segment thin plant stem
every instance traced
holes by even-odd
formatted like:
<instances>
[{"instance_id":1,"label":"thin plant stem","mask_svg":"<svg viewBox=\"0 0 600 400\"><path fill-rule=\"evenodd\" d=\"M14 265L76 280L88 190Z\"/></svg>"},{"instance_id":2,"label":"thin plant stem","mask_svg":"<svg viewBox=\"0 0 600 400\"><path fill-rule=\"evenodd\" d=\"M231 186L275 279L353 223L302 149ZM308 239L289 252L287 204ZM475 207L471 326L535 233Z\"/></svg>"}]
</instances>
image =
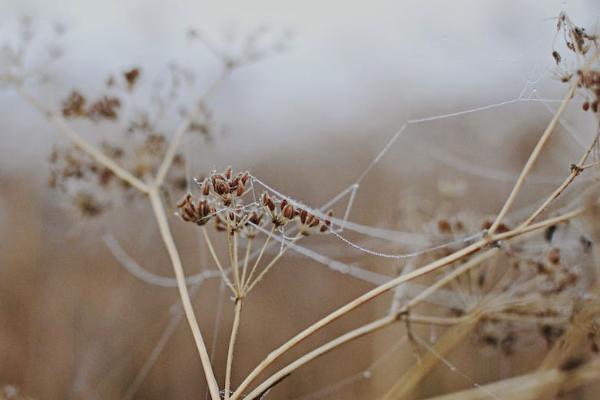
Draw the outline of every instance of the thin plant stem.
<instances>
[{"instance_id":1,"label":"thin plant stem","mask_svg":"<svg viewBox=\"0 0 600 400\"><path fill-rule=\"evenodd\" d=\"M161 186L172 164L178 149L185 134L189 129L193 121L193 116L188 116L181 122L171 140L164 157L158 169L154 182L154 186ZM231 68L225 68L218 79L213 82L201 97L200 100L201 104L206 103L209 99L211 97L218 92L218 90L223 83L229 76L231 72Z\"/></svg>"},{"instance_id":2,"label":"thin plant stem","mask_svg":"<svg viewBox=\"0 0 600 400\"><path fill-rule=\"evenodd\" d=\"M406 310L413 308L435 292L455 279L479 265L488 259L496 255L499 251L499 249L495 248L486 251L474 257L461 266L435 282L409 301L403 308Z\"/></svg>"},{"instance_id":3,"label":"thin plant stem","mask_svg":"<svg viewBox=\"0 0 600 400\"><path fill-rule=\"evenodd\" d=\"M225 389L225 400L229 400L231 393L231 378L232 366L233 362L234 350L239 329L243 298L237 298L235 302L234 314L234 318L231 333L228 350L226 366Z\"/></svg>"},{"instance_id":4,"label":"thin plant stem","mask_svg":"<svg viewBox=\"0 0 600 400\"><path fill-rule=\"evenodd\" d=\"M526 178L540 154L542 149L554 130L561 116L576 90L577 85L574 82L570 87L563 99L559 107L531 153L516 182L512 190L499 213L488 231L489 235L494 233L514 202L522 187Z\"/></svg>"},{"instance_id":5,"label":"thin plant stem","mask_svg":"<svg viewBox=\"0 0 600 400\"><path fill-rule=\"evenodd\" d=\"M285 253L290 247L292 243L293 243L301 237L301 235L298 235L279 252L267 265L256 278L253 282L248 282L249 286L247 288L244 293L247 294L255 287L270 270L276 263Z\"/></svg>"},{"instance_id":6,"label":"thin plant stem","mask_svg":"<svg viewBox=\"0 0 600 400\"><path fill-rule=\"evenodd\" d=\"M306 354L275 373L244 397L245 400L252 400L256 398L265 391L300 367L322 355L344 344L371 333L382 329L400 320L397 314L386 316L367 324L346 333L334 339ZM410 316L411 322L440 325L453 325L467 321L472 317L468 316L458 318L445 318L422 316Z\"/></svg>"},{"instance_id":7,"label":"thin plant stem","mask_svg":"<svg viewBox=\"0 0 600 400\"><path fill-rule=\"evenodd\" d=\"M596 167L600 165L600 160L598 161L592 162L581 166L581 168L582 170L586 170L591 168Z\"/></svg>"},{"instance_id":8,"label":"thin plant stem","mask_svg":"<svg viewBox=\"0 0 600 400\"><path fill-rule=\"evenodd\" d=\"M215 251L211 240L205 227L202 226L203 235L208 248L210 253L218 268L222 275L225 282L232 292L235 295L235 290L224 269Z\"/></svg>"},{"instance_id":9,"label":"thin plant stem","mask_svg":"<svg viewBox=\"0 0 600 400\"><path fill-rule=\"evenodd\" d=\"M310 352L278 371L249 393L243 398L246 400L252 400L256 398L278 381L284 378L295 370L301 366L338 347L353 340L387 326L394 322L396 318L395 316L386 316L352 331L348 332ZM235 393L233 399L237 398Z\"/></svg>"},{"instance_id":10,"label":"thin plant stem","mask_svg":"<svg viewBox=\"0 0 600 400\"><path fill-rule=\"evenodd\" d=\"M232 269L234 273L234 280L235 296L239 298L240 292L240 278L238 266L235 261L234 252L234 246L232 238L233 236L235 239L235 234L229 226L226 233L227 237L228 252L230 264Z\"/></svg>"},{"instance_id":11,"label":"thin plant stem","mask_svg":"<svg viewBox=\"0 0 600 400\"><path fill-rule=\"evenodd\" d=\"M561 116L569 102L573 97L577 89L577 82L575 79L571 84L569 89L546 129L536 144L520 174L509 196L503 206L499 214L498 214L488 231L489 235L494 233L514 202L523 184L533 165L539 156L543 147L554 130ZM600 57L600 49L597 49L593 56L588 59L585 64L581 66L580 71L588 71L591 65L597 61Z\"/></svg>"},{"instance_id":12,"label":"thin plant stem","mask_svg":"<svg viewBox=\"0 0 600 400\"><path fill-rule=\"evenodd\" d=\"M65 136L100 163L139 191L148 195L162 238L172 263L183 308L198 350L212 400L219 400L219 390L202 335L195 316L187 288L181 260L168 225L163 205L157 187L148 185L137 178L120 166L90 143L84 139L68 125L63 117L45 108L35 98L24 91L22 87L18 85L17 89L20 95L30 102L34 107L47 116Z\"/></svg>"},{"instance_id":13,"label":"thin plant stem","mask_svg":"<svg viewBox=\"0 0 600 400\"><path fill-rule=\"evenodd\" d=\"M235 271L238 282L238 295L242 294L241 293L242 287L242 283L240 271L239 260L239 254L238 249L239 251L239 233L235 232L233 234L233 258L232 263L234 267L234 271Z\"/></svg>"},{"instance_id":14,"label":"thin plant stem","mask_svg":"<svg viewBox=\"0 0 600 400\"><path fill-rule=\"evenodd\" d=\"M568 186L583 172L585 164L593 149L597 145L600 133L599 131L590 145L581 157L577 164L571 166L571 172L565 180L543 203L535 212L522 223L522 227L528 225L547 209L551 202L561 195Z\"/></svg>"},{"instance_id":15,"label":"thin plant stem","mask_svg":"<svg viewBox=\"0 0 600 400\"><path fill-rule=\"evenodd\" d=\"M244 258L243 268L242 272L242 276L241 280L242 288L245 288L246 278L249 261L249 259L252 247L252 239L250 236L247 241L246 250Z\"/></svg>"},{"instance_id":16,"label":"thin plant stem","mask_svg":"<svg viewBox=\"0 0 600 400\"><path fill-rule=\"evenodd\" d=\"M137 178L99 150L99 149L86 140L71 128L62 116L44 107L39 101L24 90L21 86L17 86L17 90L19 94L41 113L48 117L53 124L57 127L59 131L77 146L87 153L99 163L107 168L117 176L138 190L143 193L148 193L149 187L146 183Z\"/></svg>"},{"instance_id":17,"label":"thin plant stem","mask_svg":"<svg viewBox=\"0 0 600 400\"><path fill-rule=\"evenodd\" d=\"M437 397L431 398L431 400L478 400L489 399L491 394L497 398L508 399L540 399L539 394L540 390L547 390L548 388L559 389L565 393L579 386L598 381L600 378L600 361L596 359L579 367L574 370L564 370L560 368L555 368L538 371L465 390Z\"/></svg>"},{"instance_id":18,"label":"thin plant stem","mask_svg":"<svg viewBox=\"0 0 600 400\"><path fill-rule=\"evenodd\" d=\"M183 308L191 330L199 353L212 400L220 400L219 389L212 367L205 343L196 318L185 281L185 277L181 260L173 239L167 220L163 205L157 188L152 187L149 192L149 197L161 236L169 254L175 274L182 303Z\"/></svg>"},{"instance_id":19,"label":"thin plant stem","mask_svg":"<svg viewBox=\"0 0 600 400\"><path fill-rule=\"evenodd\" d=\"M334 311L305 329L267 355L244 380L233 394L231 400L238 400L245 389L253 382L256 377L282 355L316 332L344 315L401 284L425 275L444 267L479 251L492 243L502 240L506 240L526 234L573 218L580 215L584 212L584 208L580 208L560 216L544 220L526 227L518 228L499 234L488 235L480 240L449 255L436 260L422 267L393 279L373 289Z\"/></svg>"},{"instance_id":20,"label":"thin plant stem","mask_svg":"<svg viewBox=\"0 0 600 400\"><path fill-rule=\"evenodd\" d=\"M243 292L246 293L248 292L247 288L249 283L251 280L257 268L270 241L274 232L275 228L274 226L273 226L270 231L259 253L247 278L247 281L245 286Z\"/></svg>"}]
</instances>

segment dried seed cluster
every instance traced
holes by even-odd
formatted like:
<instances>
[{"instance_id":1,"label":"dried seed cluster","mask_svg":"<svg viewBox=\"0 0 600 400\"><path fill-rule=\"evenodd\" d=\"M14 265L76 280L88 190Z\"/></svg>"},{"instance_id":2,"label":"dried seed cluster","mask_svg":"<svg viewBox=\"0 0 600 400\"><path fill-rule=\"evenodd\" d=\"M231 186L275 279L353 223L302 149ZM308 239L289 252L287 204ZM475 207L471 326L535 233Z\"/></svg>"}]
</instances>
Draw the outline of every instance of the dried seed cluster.
<instances>
[{"instance_id":1,"label":"dried seed cluster","mask_svg":"<svg viewBox=\"0 0 600 400\"><path fill-rule=\"evenodd\" d=\"M77 91L72 91L68 98L63 102L62 111L63 116L67 118L88 118L92 120L102 120L100 119L114 120L118 118L118 111L121 106L121 102L118 97L110 96L104 96L88 105L85 97Z\"/></svg>"},{"instance_id":2,"label":"dried seed cluster","mask_svg":"<svg viewBox=\"0 0 600 400\"><path fill-rule=\"evenodd\" d=\"M460 317L475 311L484 316L479 319L472 339L474 343L486 349L509 356L518 351L519 347L536 340L550 345L561 335L577 307L577 303L586 296L589 284L584 277L581 255L590 253L588 240L577 230L567 224L559 227L552 226L536 238L532 238L525 242L498 244L499 254L470 272L453 281L448 288L460 298L464 295L464 300L446 311L448 316ZM426 225L426 230L434 243L446 243L456 241L456 243L424 255L423 263L438 259L460 249L465 244L459 240L471 233L488 229L492 220L468 213L435 219ZM505 232L514 228L507 223L498 228L498 232ZM593 350L595 341L590 341Z\"/></svg>"},{"instance_id":3,"label":"dried seed cluster","mask_svg":"<svg viewBox=\"0 0 600 400\"><path fill-rule=\"evenodd\" d=\"M250 177L248 172L242 172L234 174L230 166L221 173L214 171L200 183L201 197L195 202L191 194L186 195L177 205L180 217L185 221L194 223L198 225L204 225L211 219L215 219L215 226L218 231L225 231L231 234L240 233L247 237L251 238L256 235L259 227L264 228L270 223L275 228L281 229L294 220L297 224L299 231L302 235L307 235L327 232L331 226L331 220L327 218L320 219L302 207L295 206L286 199L280 199L264 191L260 197L260 203L253 203L245 204L244 199L249 190ZM326 215L331 218L333 211L329 211Z\"/></svg>"},{"instance_id":4,"label":"dried seed cluster","mask_svg":"<svg viewBox=\"0 0 600 400\"><path fill-rule=\"evenodd\" d=\"M585 89L584 100L582 107L584 111L590 110L595 113L598 112L600 96L600 71L594 68L596 53L600 49L598 47L600 36L587 32L583 27L576 26L564 12L559 15L557 22L557 36L562 34L566 48L577 56L580 65L576 72L569 71L567 62L557 50L553 49L552 54L557 66L561 70L558 74L562 82L568 82L576 76L578 88ZM584 68L583 64L591 63L592 65ZM595 49L595 52L591 52L590 49Z\"/></svg>"}]
</instances>

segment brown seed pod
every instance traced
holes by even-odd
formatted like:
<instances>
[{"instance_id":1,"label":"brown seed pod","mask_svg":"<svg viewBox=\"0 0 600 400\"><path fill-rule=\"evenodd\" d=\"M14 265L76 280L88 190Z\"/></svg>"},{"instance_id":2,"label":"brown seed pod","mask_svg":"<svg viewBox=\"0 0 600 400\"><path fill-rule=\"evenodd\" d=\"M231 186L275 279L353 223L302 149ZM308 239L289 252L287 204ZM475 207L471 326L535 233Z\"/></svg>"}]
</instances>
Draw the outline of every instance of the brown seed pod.
<instances>
[{"instance_id":1,"label":"brown seed pod","mask_svg":"<svg viewBox=\"0 0 600 400\"><path fill-rule=\"evenodd\" d=\"M288 203L282 209L282 213L285 218L289 220L293 219L295 215L294 206Z\"/></svg>"},{"instance_id":2,"label":"brown seed pod","mask_svg":"<svg viewBox=\"0 0 600 400\"><path fill-rule=\"evenodd\" d=\"M236 196L240 197L244 194L245 190L244 185L240 180L237 185Z\"/></svg>"},{"instance_id":3,"label":"brown seed pod","mask_svg":"<svg viewBox=\"0 0 600 400\"><path fill-rule=\"evenodd\" d=\"M202 183L201 188L202 193L204 196L208 196L210 193L210 182L208 178L205 178Z\"/></svg>"},{"instance_id":4,"label":"brown seed pod","mask_svg":"<svg viewBox=\"0 0 600 400\"><path fill-rule=\"evenodd\" d=\"M552 54L553 58L554 58L557 65L560 64L561 60L561 56L557 51L553 51Z\"/></svg>"},{"instance_id":5,"label":"brown seed pod","mask_svg":"<svg viewBox=\"0 0 600 400\"><path fill-rule=\"evenodd\" d=\"M264 206L268 208L270 212L274 212L275 208L275 205L273 201L266 191L265 193L264 191L262 198L262 202Z\"/></svg>"},{"instance_id":6,"label":"brown seed pod","mask_svg":"<svg viewBox=\"0 0 600 400\"><path fill-rule=\"evenodd\" d=\"M231 191L230 190L229 186L225 180L217 179L214 182L214 188L216 193L222 196L223 195L227 194Z\"/></svg>"}]
</instances>

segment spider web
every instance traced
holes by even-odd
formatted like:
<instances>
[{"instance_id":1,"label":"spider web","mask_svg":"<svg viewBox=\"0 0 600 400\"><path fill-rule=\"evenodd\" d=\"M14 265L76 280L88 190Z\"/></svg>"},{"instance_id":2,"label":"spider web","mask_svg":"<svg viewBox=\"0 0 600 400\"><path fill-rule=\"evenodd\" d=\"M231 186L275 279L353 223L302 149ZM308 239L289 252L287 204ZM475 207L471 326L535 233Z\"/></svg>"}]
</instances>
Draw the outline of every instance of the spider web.
<instances>
[{"instance_id":1,"label":"spider web","mask_svg":"<svg viewBox=\"0 0 600 400\"><path fill-rule=\"evenodd\" d=\"M429 234L408 232L361 224L351 220L354 201L363 183L393 147L400 137L409 134L412 127L438 121L458 118L471 114L494 110L513 105L524 104L539 104L552 115L559 100L544 97L537 85L549 76L547 71L537 72L538 67L536 62L522 88L515 97L502 101L448 113L408 119L402 123L371 161L354 180L340 189L329 201L318 207L313 207L289 196L256 176L251 175L251 195L256 204L258 197L257 192L265 190L322 218L326 218L325 211L335 205L343 204L343 212L340 218L331 218L332 228L329 234L342 244L362 254L379 258L408 261L402 272L407 273L413 267L411 260L425 254L449 247L465 245L481 237L483 230L471 232L463 237L439 243L432 243ZM286 231L280 230L273 237L274 241L266 249L276 254L287 245L299 256L308 258L330 270L373 285L380 285L395 277L392 270L389 275L373 271L357 263L346 263L329 256L321 249L310 248L290 241L294 227ZM328 397L349 386L369 379L395 357L406 342L405 335L364 369L294 400L314 400ZM176 279L158 275L141 267L124 251L112 233L107 231L103 237L107 247L122 267L137 278L148 284L164 287L176 287ZM496 169L488 169L477 164L432 147L430 154L436 161L463 173L500 182L514 182L517 175ZM153 351L133 382L128 393L134 393L145 377L178 325L182 315L178 301L171 309L173 316L170 323L166 326ZM469 300L466 294L441 289L426 301L445 307L451 307ZM423 339L416 335L416 340L437 358L450 370L471 386L485 391L480 385L443 356L439 354ZM362 241L354 241L345 236L348 231L370 240L390 242L410 250L405 252L389 253L364 245ZM201 272L187 278L188 284L194 287L193 294L197 293L199 287L209 280L221 278L219 272L214 265ZM425 287L409 282L395 290L391 308L397 307L402 299L409 298L422 291ZM225 290L221 281L211 349L212 356L217 348L219 327L221 323ZM585 143L575 127L563 119L558 122L575 144L581 148L585 147ZM559 177L532 174L527 180L528 184L547 185L555 184L561 181ZM535 203L518 210L511 212L511 216L522 215L539 204ZM188 170L188 187L193 188L192 170ZM251 260L258 256L259 250L251 254ZM263 234L268 235L268 231L257 227ZM493 394L486 391L486 396L496 398ZM201 265L209 265L202 260ZM197 247L201 248L200 238Z\"/></svg>"}]
</instances>

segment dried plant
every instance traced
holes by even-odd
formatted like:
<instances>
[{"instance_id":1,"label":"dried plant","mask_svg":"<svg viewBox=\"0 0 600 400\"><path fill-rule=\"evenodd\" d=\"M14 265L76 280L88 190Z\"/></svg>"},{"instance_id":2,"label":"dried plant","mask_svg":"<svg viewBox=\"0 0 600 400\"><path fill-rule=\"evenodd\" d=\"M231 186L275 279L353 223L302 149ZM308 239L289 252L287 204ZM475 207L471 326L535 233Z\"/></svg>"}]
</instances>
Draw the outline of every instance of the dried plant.
<instances>
[{"instance_id":1,"label":"dried plant","mask_svg":"<svg viewBox=\"0 0 600 400\"><path fill-rule=\"evenodd\" d=\"M242 44L239 57L230 56L209 43L209 48L222 62L223 74L197 102L197 108L180 113L184 121L169 140L146 113L127 113L124 93L134 93L144 76L139 66L107 79L107 93L92 99L75 89L61 104L60 113L46 108L27 92L28 77L19 62L20 49L5 50L1 82L12 87L49 118L72 143L72 147L54 150L51 157L50 185L69 195L83 217L98 217L116 202L125 207L147 197L173 267L183 308L199 354L212 400L262 399L285 378L314 359L353 340L398 322L406 326L407 335L422 361L407 370L383 398L391 400L406 397L443 356L468 337L476 346L510 357L530 338L544 342L549 350L546 363L536 372L482 388L472 389L476 396L492 393L507 397L520 390L534 398L549 389L547 383L555 380L557 391L598 379L598 260L592 248L597 245L598 192L581 195L566 208L547 216L550 207L584 171L596 168L599 162L590 160L597 150L600 126L580 158L570 166L562 183L540 201L539 205L520 222L507 221L507 216L566 107L576 94L584 98L583 109L593 114L597 124L600 95L600 79L598 37L573 24L565 13L557 18L557 37L562 37L567 54L555 43L552 52L560 78L569 88L558 110L537 142L503 206L494 218L461 214L430 220L429 231L433 241L447 243L408 256L373 252L352 243L341 234L348 220L334 217L334 212L308 206L268 188L256 197L255 187L262 183L248 171L235 173L230 167L197 180L197 188L187 188L184 159L179 149L184 134L198 132L211 136L211 129L198 121L207 108L206 100L235 69L281 50L281 42L261 51L255 45L265 32L259 29ZM237 386L232 380L236 344L243 305L249 295L290 248L294 248L305 236L330 235L372 255L393 259L412 258L422 266L393 277L317 321L269 353ZM164 197L166 192L183 192L189 190L173 207L183 222L198 226L222 280L231 292L234 312L223 383L219 384L191 303L183 267L165 212ZM388 314L319 345L257 382L277 361L309 337L363 305L393 290L394 298ZM115 141L103 140L94 143L83 138L66 121L79 118L92 124L120 122L126 128ZM424 345L414 333L415 325L451 327L430 351L421 356L420 349ZM457 296L453 305L438 313L429 311L423 303L448 287ZM430 278L425 288L405 302L400 290L407 282ZM577 341L584 346L580 354L554 355L555 349ZM224 264L213 241L218 240L228 249ZM282 246L269 260L267 250L276 238ZM189 39L207 41L198 31L189 31ZM556 239L557 234L576 238L575 243ZM161 99L161 107L170 102L169 98ZM364 173L350 190L355 191ZM576 68L568 69L568 62L575 62ZM216 229L208 232L211 221ZM465 238L470 231L478 234Z\"/></svg>"}]
</instances>

